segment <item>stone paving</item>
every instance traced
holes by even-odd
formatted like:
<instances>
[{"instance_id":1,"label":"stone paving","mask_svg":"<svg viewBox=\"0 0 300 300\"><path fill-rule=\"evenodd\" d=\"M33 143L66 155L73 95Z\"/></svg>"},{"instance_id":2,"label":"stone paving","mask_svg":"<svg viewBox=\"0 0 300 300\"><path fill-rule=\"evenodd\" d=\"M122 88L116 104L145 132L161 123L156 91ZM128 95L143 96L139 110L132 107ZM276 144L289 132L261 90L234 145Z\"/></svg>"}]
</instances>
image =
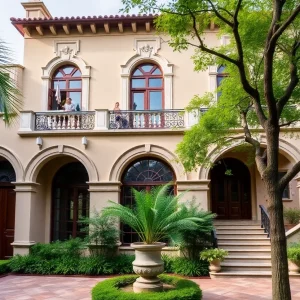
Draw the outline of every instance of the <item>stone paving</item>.
<instances>
[{"instance_id":1,"label":"stone paving","mask_svg":"<svg viewBox=\"0 0 300 300\"><path fill-rule=\"evenodd\" d=\"M46 276L22 276L10 275L0 278L0 300L59 300L63 299L82 300L91 300L90 292L92 288L96 283L105 279L105 278L94 277L90 278L86 277ZM245 300L268 299L272 299L271 294L271 279L265 278L248 278L220 279L212 280L208 278L192 279L198 283L203 291L203 300L214 300L219 299L230 300ZM292 300L300 299L300 278L291 278Z\"/></svg>"}]
</instances>

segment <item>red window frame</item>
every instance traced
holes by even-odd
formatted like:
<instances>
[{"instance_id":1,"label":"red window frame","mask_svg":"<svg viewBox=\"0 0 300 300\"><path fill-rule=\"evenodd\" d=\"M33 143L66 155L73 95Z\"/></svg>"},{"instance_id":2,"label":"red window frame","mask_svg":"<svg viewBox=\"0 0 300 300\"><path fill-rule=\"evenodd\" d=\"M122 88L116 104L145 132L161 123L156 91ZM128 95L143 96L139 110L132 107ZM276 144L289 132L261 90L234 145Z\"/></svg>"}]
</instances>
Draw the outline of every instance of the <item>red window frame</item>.
<instances>
[{"instance_id":1,"label":"red window frame","mask_svg":"<svg viewBox=\"0 0 300 300\"><path fill-rule=\"evenodd\" d=\"M164 82L163 73L161 69L158 65L151 63L145 63L138 65L133 71L131 76L130 85L130 109L134 110L133 103L133 94L137 92L144 93L144 110L150 110L150 92L154 91L161 91L162 93L162 105L161 109L164 109L165 104L164 101ZM133 79L145 79L145 87L142 87L134 88L132 82L133 84ZM161 79L162 83L161 87L150 87L149 84L149 79ZM152 67L148 72L144 71L143 67L147 65L147 66L151 65ZM161 74L157 75L151 74L157 69L159 70ZM140 75L134 75L134 74L138 69L142 74Z\"/></svg>"},{"instance_id":2,"label":"red window frame","mask_svg":"<svg viewBox=\"0 0 300 300\"><path fill-rule=\"evenodd\" d=\"M81 72L79 68L75 66L71 65L63 65L58 68L53 75L51 83L51 89L49 89L49 98L48 109L51 110L55 109L56 103L55 95L56 91L56 81L65 81L66 83L66 88L60 88L60 92L62 93L66 93L65 98L70 97L70 93L73 92L79 92L81 93L80 102L80 109L82 106L82 81ZM80 81L81 83L81 88L70 88L70 82L72 81ZM73 68L72 72L68 74L66 74L63 70L67 68ZM80 72L80 76L77 76L73 77L73 75L78 71ZM62 105L58 105L57 109L62 109L62 107L64 103L60 104ZM56 77L58 73L62 73L63 77ZM61 99L62 101L66 99Z\"/></svg>"}]
</instances>

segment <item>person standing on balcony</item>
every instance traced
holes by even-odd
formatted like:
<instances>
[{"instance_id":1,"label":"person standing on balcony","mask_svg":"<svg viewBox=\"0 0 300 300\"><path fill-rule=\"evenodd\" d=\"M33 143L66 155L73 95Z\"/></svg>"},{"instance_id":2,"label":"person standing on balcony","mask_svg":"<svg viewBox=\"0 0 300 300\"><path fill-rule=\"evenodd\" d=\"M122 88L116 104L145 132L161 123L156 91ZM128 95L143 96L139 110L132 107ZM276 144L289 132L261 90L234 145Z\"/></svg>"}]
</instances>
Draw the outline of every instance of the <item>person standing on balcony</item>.
<instances>
[{"instance_id":1,"label":"person standing on balcony","mask_svg":"<svg viewBox=\"0 0 300 300\"><path fill-rule=\"evenodd\" d=\"M118 128L128 128L128 122L126 118L126 116L122 116L121 110L119 106L119 102L116 102L113 111L115 115L115 120L117 123Z\"/></svg>"},{"instance_id":2,"label":"person standing on balcony","mask_svg":"<svg viewBox=\"0 0 300 300\"><path fill-rule=\"evenodd\" d=\"M66 101L65 105L63 106L65 111L75 111L75 106L72 102L72 99L71 98L67 98Z\"/></svg>"}]
</instances>

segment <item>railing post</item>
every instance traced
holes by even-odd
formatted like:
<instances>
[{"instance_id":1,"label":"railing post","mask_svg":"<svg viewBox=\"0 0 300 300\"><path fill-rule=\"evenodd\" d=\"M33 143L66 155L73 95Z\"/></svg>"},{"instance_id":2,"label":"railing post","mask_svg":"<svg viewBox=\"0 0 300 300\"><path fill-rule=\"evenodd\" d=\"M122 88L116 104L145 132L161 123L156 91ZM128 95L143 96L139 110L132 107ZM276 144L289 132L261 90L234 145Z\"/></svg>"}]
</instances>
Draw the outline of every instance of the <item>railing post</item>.
<instances>
[{"instance_id":1,"label":"railing post","mask_svg":"<svg viewBox=\"0 0 300 300\"><path fill-rule=\"evenodd\" d=\"M184 123L186 128L189 128L198 123L200 115L198 110L194 109L196 110L194 110L190 112L185 111L184 118Z\"/></svg>"},{"instance_id":2,"label":"railing post","mask_svg":"<svg viewBox=\"0 0 300 300\"><path fill-rule=\"evenodd\" d=\"M96 109L95 112L95 125L94 130L108 130L109 112L107 109Z\"/></svg>"},{"instance_id":3,"label":"railing post","mask_svg":"<svg viewBox=\"0 0 300 300\"><path fill-rule=\"evenodd\" d=\"M35 129L35 115L33 111L22 111L20 114L20 126L18 131L34 131Z\"/></svg>"}]
</instances>

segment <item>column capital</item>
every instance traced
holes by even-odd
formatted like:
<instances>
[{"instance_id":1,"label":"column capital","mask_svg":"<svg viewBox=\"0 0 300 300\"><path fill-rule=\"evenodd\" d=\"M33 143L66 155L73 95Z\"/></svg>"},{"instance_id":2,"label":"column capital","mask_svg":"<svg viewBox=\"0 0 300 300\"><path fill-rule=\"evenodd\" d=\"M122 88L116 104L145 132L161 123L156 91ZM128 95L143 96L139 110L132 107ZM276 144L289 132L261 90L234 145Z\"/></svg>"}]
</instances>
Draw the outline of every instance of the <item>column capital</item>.
<instances>
[{"instance_id":1,"label":"column capital","mask_svg":"<svg viewBox=\"0 0 300 300\"><path fill-rule=\"evenodd\" d=\"M120 188L122 184L122 183L118 181L114 182L108 181L100 181L98 182L87 182L87 183L89 186L89 191L92 192L120 192Z\"/></svg>"},{"instance_id":2,"label":"column capital","mask_svg":"<svg viewBox=\"0 0 300 300\"><path fill-rule=\"evenodd\" d=\"M13 189L17 192L32 192L36 193L38 186L40 186L40 184L35 182L13 182L11 183L15 185L15 189Z\"/></svg>"},{"instance_id":3,"label":"column capital","mask_svg":"<svg viewBox=\"0 0 300 300\"><path fill-rule=\"evenodd\" d=\"M184 181L177 181L177 190L181 192L186 190L191 191L207 191L209 190L209 186L210 180L188 180Z\"/></svg>"}]
</instances>

